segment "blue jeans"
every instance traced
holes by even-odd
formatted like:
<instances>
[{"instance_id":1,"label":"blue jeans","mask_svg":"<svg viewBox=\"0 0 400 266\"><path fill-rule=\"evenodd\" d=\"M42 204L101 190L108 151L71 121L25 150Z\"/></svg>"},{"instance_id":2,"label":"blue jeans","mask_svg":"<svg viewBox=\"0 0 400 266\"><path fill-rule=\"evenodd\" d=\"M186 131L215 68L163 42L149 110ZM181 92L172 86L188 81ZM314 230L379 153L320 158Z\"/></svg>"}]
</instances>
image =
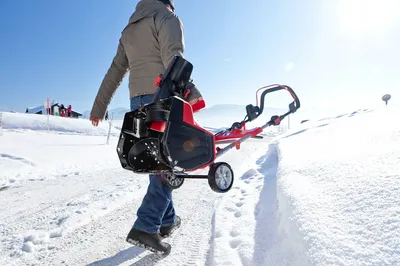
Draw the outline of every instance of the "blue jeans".
<instances>
[{"instance_id":1,"label":"blue jeans","mask_svg":"<svg viewBox=\"0 0 400 266\"><path fill-rule=\"evenodd\" d=\"M175 220L175 212L172 197L172 190L163 184L161 179L162 175L151 174L149 177L150 181L146 194L143 199L142 203L137 212L137 219L134 224L133 227L139 230L154 234L158 233L161 226L167 226L173 224ZM137 109L141 106L152 102L153 96L151 95L144 95L131 98L130 100L131 110Z\"/></svg>"}]
</instances>

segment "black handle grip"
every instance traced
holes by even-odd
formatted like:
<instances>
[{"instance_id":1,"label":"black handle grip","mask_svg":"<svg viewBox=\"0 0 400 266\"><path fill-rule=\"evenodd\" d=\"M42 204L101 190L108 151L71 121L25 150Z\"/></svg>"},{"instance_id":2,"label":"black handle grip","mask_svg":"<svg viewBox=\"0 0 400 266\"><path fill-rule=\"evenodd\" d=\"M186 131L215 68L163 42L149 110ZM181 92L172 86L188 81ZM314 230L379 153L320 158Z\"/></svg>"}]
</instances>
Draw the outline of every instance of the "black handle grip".
<instances>
[{"instance_id":1,"label":"black handle grip","mask_svg":"<svg viewBox=\"0 0 400 266\"><path fill-rule=\"evenodd\" d=\"M259 110L260 110L258 114L260 116L263 111L264 107L264 103L265 97L268 93L270 93L281 90L287 90L291 95L294 100L289 106L290 113L293 113L297 111L300 107L300 103L299 99L293 89L288 86L284 85L277 85L277 86L264 90L261 96L261 100Z\"/></svg>"}]
</instances>

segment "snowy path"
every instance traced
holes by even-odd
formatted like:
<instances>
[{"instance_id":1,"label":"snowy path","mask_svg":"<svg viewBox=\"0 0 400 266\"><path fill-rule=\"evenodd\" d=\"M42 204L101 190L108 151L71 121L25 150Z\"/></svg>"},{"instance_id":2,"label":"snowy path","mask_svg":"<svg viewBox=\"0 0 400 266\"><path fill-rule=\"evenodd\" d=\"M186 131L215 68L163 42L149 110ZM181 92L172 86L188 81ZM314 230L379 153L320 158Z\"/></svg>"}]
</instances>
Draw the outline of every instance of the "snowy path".
<instances>
[{"instance_id":1,"label":"snowy path","mask_svg":"<svg viewBox=\"0 0 400 266\"><path fill-rule=\"evenodd\" d=\"M100 219L81 228L68 237L63 238L58 244L61 248L55 253L53 253L45 260L52 265L59 265L63 263L70 265L147 265L156 264L159 257L154 255L139 248L133 247L125 242L125 237L130 228L136 214L136 210L141 201L144 190L137 194L137 198L125 204L111 213ZM186 259L185 263L190 264L190 263L203 265L207 257L209 236L211 231L211 218L214 210L213 203L216 196L212 191L207 188L206 184L195 184L195 181L182 187L180 193L175 193L175 201L177 212L183 217L183 223L181 228L167 241L172 244L173 248L170 255L160 261L160 265L180 265L182 257ZM71 256L71 254L76 254L76 256Z\"/></svg>"},{"instance_id":2,"label":"snowy path","mask_svg":"<svg viewBox=\"0 0 400 266\"><path fill-rule=\"evenodd\" d=\"M15 156L25 155L26 160L35 158L36 162L24 176L0 192L0 265L192 265L215 265L227 255L219 253L218 240L219 220L232 214L231 212L216 214L216 210L225 206L219 199L231 197L236 189L225 195L216 193L211 190L206 180L186 180L184 185L173 194L177 212L183 219L183 225L173 236L166 240L173 248L169 256L161 259L150 253L125 242L125 237L136 217L136 211L147 189L148 181L146 176L136 175L120 168L115 155L115 138L110 145L98 145L99 137L92 137L88 144L86 136L56 136L50 135L48 139L36 144L38 150L43 149L40 145L48 147L48 143L57 139L58 145L70 154L82 153L68 161L74 170L68 171L68 165L59 160L49 165L37 160L37 155L33 149L27 154L20 149L16 149ZM239 151L234 151L223 156L222 160L232 164L238 184L234 186L239 186L247 168L268 149L269 138L262 140L250 141ZM101 155L86 166L82 157L90 156L90 149ZM27 136L33 142L47 133L31 133ZM12 147L2 146L6 153L10 153ZM46 176L42 168L48 168ZM258 145L263 145L266 149L260 149ZM59 170L58 165L67 171ZM234 244L231 249L235 253ZM101 166L101 161L107 162Z\"/></svg>"},{"instance_id":3,"label":"snowy path","mask_svg":"<svg viewBox=\"0 0 400 266\"><path fill-rule=\"evenodd\" d=\"M146 176L136 176L126 171L120 170L110 170L87 176L73 175L57 181L52 180L39 182L35 181L25 187L13 188L3 191L0 195L0 201L7 203L1 205L0 228L1 248L14 258L17 265L34 263L56 265L63 263L67 265L115 265L115 263L139 263L152 261L153 256L141 249L133 247L125 242L125 237L135 218L137 209L147 188ZM171 265L177 265L182 255L186 253L187 263L202 264L207 258L215 199L220 196L209 189L208 183L198 180L187 180L182 188L174 193L176 209L183 219L183 224L180 230L168 240L173 246L172 254L162 262L170 261Z\"/></svg>"},{"instance_id":4,"label":"snowy path","mask_svg":"<svg viewBox=\"0 0 400 266\"><path fill-rule=\"evenodd\" d=\"M399 155L400 151L400 124L396 113L387 109L373 112L367 109L305 123L275 139L251 140L242 145L240 151L233 150L218 160L230 163L235 171L235 182L232 190L226 194L217 194L210 189L206 180L186 180L184 185L173 194L177 212L183 219L182 227L167 241L172 244L172 252L166 259L127 244L124 239L136 217L136 211L148 186L148 177L131 173L120 168L115 152L116 138L112 137L110 145L104 145L105 136L94 134L56 134L39 131L6 129L0 141L0 265L81 265L85 266L126 265L245 265L400 265L400 181ZM80 132L90 131L82 125Z\"/></svg>"},{"instance_id":5,"label":"snowy path","mask_svg":"<svg viewBox=\"0 0 400 266\"><path fill-rule=\"evenodd\" d=\"M49 251L54 252L59 238L70 233L75 229L91 222L128 201L136 195L132 192L142 187L125 173L120 170L110 170L105 172L100 172L82 176L78 175L66 176L59 180L35 181L20 187L14 187L0 193L0 201L7 203L1 206L0 226L1 230L1 243L9 249L9 253L13 256L32 257L43 258ZM118 180L116 176L126 177Z\"/></svg>"}]
</instances>

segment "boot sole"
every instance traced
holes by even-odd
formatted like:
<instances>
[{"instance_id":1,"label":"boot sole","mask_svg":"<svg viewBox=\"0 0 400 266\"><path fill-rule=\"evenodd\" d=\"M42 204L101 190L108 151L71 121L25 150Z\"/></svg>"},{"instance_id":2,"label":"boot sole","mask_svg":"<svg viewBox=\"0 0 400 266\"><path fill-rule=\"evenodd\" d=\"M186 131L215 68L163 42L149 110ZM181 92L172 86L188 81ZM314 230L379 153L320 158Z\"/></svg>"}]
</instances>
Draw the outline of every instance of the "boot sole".
<instances>
[{"instance_id":1,"label":"boot sole","mask_svg":"<svg viewBox=\"0 0 400 266\"><path fill-rule=\"evenodd\" d=\"M167 247L165 251L161 251L156 249L152 247L139 242L139 241L128 238L126 241L131 244L138 247L145 249L156 254L165 256L169 255L171 250L171 246L169 244L165 243Z\"/></svg>"},{"instance_id":2,"label":"boot sole","mask_svg":"<svg viewBox=\"0 0 400 266\"><path fill-rule=\"evenodd\" d=\"M181 224L180 225L173 228L169 233L165 235L161 235L160 233L160 236L164 239L170 237L176 230L180 228Z\"/></svg>"}]
</instances>

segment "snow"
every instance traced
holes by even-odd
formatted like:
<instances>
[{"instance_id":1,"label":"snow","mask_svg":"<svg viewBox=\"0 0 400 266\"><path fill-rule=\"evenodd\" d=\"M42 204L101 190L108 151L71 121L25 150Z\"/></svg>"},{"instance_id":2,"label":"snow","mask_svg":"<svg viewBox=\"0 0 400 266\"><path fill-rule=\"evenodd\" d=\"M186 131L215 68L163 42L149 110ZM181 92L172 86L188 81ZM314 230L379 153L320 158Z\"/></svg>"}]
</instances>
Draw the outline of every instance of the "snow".
<instances>
[{"instance_id":1,"label":"snow","mask_svg":"<svg viewBox=\"0 0 400 266\"><path fill-rule=\"evenodd\" d=\"M386 107L379 109L363 109L326 116L315 117L300 125L301 109L293 117L291 128L271 128L265 132L263 140L250 140L242 144L241 150L232 150L219 159L232 165L235 172L235 182L232 190L225 194L219 194L212 191L205 180L186 180L183 186L173 193L176 210L183 220L181 228L165 241L171 243L172 251L168 257L160 257L124 242L125 238L136 217L136 212L149 184L147 176L132 173L121 168L116 153L116 146L122 121L112 121L110 141L107 145L108 123L104 122L94 128L88 120L56 117L49 117L50 126L48 131L46 116L3 112L0 142L0 265L400 265L400 130L400 121L397 116L399 109ZM202 125L217 130L231 125L233 112L216 114L199 112L198 117Z\"/></svg>"},{"instance_id":2,"label":"snow","mask_svg":"<svg viewBox=\"0 0 400 266\"><path fill-rule=\"evenodd\" d=\"M398 119L387 110L372 112L368 110L364 112L356 112L338 119L330 119L301 129L286 136L279 143L277 150L280 158L277 177L282 201L287 203L287 207L291 212L289 218L296 227L299 237L305 241L307 249L307 255L312 262L319 265L398 265L400 261L400 170L398 164L400 157L400 124Z\"/></svg>"},{"instance_id":3,"label":"snow","mask_svg":"<svg viewBox=\"0 0 400 266\"><path fill-rule=\"evenodd\" d=\"M109 127L109 123L103 123L98 127L93 127L89 120L83 119L70 118L55 116L49 116L49 120L47 115L26 114L16 113L9 113L5 112L3 115L3 121L2 123L3 129L7 129L18 132L22 132L24 133L28 131L43 132L48 130L56 134L77 134L94 136L103 136L108 134ZM119 136L119 130L113 128L112 134L115 136ZM117 123L114 122L115 125L121 125L123 121L117 121Z\"/></svg>"}]
</instances>

